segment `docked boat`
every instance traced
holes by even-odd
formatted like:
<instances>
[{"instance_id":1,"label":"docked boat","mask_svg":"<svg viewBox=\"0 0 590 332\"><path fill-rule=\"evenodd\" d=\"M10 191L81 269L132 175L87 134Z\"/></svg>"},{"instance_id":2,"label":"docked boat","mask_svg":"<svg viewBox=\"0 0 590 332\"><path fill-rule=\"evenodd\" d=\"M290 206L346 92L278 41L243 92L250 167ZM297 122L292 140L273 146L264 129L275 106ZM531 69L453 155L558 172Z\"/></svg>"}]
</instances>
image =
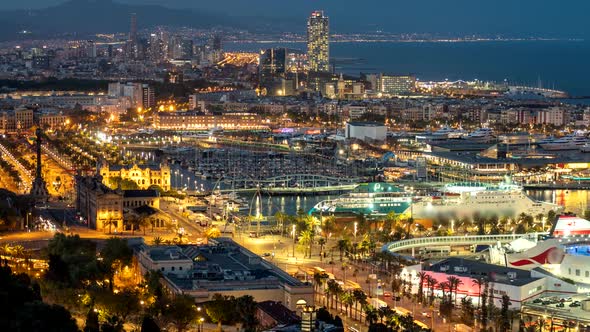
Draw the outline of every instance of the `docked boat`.
<instances>
[{"instance_id":1,"label":"docked boat","mask_svg":"<svg viewBox=\"0 0 590 332\"><path fill-rule=\"evenodd\" d=\"M579 150L585 145L590 143L590 139L584 135L571 134L562 137L544 141L539 143L539 146L545 150L551 151L562 150Z\"/></svg>"},{"instance_id":2,"label":"docked boat","mask_svg":"<svg viewBox=\"0 0 590 332\"><path fill-rule=\"evenodd\" d=\"M561 206L545 202L535 201L526 195L522 187L508 181L500 184L470 183L466 182L460 183L450 183L441 188L438 194L415 199L412 206L412 214L414 218L453 218L472 217L475 213L485 216L495 215L499 217L516 217L523 213L531 215L545 214L552 210L558 212L562 210Z\"/></svg>"},{"instance_id":3,"label":"docked boat","mask_svg":"<svg viewBox=\"0 0 590 332\"><path fill-rule=\"evenodd\" d=\"M475 143L487 143L492 141L496 139L494 135L493 130L490 128L480 128L464 137L464 139L468 140Z\"/></svg>"},{"instance_id":4,"label":"docked boat","mask_svg":"<svg viewBox=\"0 0 590 332\"><path fill-rule=\"evenodd\" d=\"M590 143L585 143L580 149L581 152L586 153L590 153Z\"/></svg>"},{"instance_id":5,"label":"docked boat","mask_svg":"<svg viewBox=\"0 0 590 332\"><path fill-rule=\"evenodd\" d=\"M402 189L392 184L380 182L373 183L364 183L359 185L351 192L332 200L328 200L320 202L313 207L308 213L352 214L375 215L385 215L391 212L398 214L404 213L410 208L412 200L411 195Z\"/></svg>"}]
</instances>

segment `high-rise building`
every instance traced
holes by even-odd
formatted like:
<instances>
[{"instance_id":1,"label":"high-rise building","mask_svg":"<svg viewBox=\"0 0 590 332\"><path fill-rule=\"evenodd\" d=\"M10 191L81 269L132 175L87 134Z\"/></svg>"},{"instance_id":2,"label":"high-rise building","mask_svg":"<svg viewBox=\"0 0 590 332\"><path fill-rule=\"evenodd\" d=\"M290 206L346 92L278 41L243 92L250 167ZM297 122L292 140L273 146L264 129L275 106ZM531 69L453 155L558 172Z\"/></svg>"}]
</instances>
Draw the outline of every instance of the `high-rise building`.
<instances>
[{"instance_id":1,"label":"high-rise building","mask_svg":"<svg viewBox=\"0 0 590 332\"><path fill-rule=\"evenodd\" d=\"M329 18L324 15L323 11L314 11L308 19L307 30L307 39L309 66L310 71L319 72L329 72Z\"/></svg>"},{"instance_id":2,"label":"high-rise building","mask_svg":"<svg viewBox=\"0 0 590 332\"><path fill-rule=\"evenodd\" d=\"M132 41L136 41L137 39L137 18L135 13L131 13L130 24L130 29L129 40Z\"/></svg>"},{"instance_id":3,"label":"high-rise building","mask_svg":"<svg viewBox=\"0 0 590 332\"><path fill-rule=\"evenodd\" d=\"M378 82L378 91L384 94L391 95L403 95L410 94L415 92L416 84L416 77L412 75L392 75L380 74Z\"/></svg>"}]
</instances>

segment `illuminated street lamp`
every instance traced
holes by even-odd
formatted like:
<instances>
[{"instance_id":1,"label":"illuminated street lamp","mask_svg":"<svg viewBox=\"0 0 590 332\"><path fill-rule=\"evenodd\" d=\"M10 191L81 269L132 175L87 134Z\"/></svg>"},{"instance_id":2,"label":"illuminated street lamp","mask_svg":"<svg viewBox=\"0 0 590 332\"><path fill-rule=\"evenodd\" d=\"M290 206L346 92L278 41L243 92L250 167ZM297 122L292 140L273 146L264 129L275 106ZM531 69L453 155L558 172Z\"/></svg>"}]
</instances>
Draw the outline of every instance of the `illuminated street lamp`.
<instances>
[{"instance_id":1,"label":"illuminated street lamp","mask_svg":"<svg viewBox=\"0 0 590 332\"><path fill-rule=\"evenodd\" d=\"M354 222L354 239L356 243L357 238L358 222Z\"/></svg>"},{"instance_id":2,"label":"illuminated street lamp","mask_svg":"<svg viewBox=\"0 0 590 332\"><path fill-rule=\"evenodd\" d=\"M293 245L292 256L295 257L295 238L296 230L296 226L294 223L292 226Z\"/></svg>"}]
</instances>

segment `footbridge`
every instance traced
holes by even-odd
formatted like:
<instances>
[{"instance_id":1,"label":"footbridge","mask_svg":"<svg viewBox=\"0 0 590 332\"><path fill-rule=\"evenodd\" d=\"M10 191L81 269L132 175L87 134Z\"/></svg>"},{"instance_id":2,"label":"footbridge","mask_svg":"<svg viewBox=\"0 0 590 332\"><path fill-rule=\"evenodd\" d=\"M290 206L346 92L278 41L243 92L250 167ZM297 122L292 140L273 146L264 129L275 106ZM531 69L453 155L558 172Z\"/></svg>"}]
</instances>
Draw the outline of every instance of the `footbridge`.
<instances>
[{"instance_id":1,"label":"footbridge","mask_svg":"<svg viewBox=\"0 0 590 332\"><path fill-rule=\"evenodd\" d=\"M411 250L417 248L444 246L469 245L489 245L499 243L508 243L518 239L522 238L536 242L539 237L540 236L549 234L545 232L544 233L536 232L538 233L514 234L492 235L476 235L454 236L428 237L410 239L392 242L386 244L382 247L382 251L393 253L406 250Z\"/></svg>"},{"instance_id":2,"label":"footbridge","mask_svg":"<svg viewBox=\"0 0 590 332\"><path fill-rule=\"evenodd\" d=\"M239 192L259 191L278 194L283 193L287 194L291 193L295 194L300 193L318 193L348 191L354 189L361 180L358 178L350 178L312 174L293 174L289 175L283 175L264 179L244 178L224 178L218 181L222 192L228 192L232 191Z\"/></svg>"}]
</instances>

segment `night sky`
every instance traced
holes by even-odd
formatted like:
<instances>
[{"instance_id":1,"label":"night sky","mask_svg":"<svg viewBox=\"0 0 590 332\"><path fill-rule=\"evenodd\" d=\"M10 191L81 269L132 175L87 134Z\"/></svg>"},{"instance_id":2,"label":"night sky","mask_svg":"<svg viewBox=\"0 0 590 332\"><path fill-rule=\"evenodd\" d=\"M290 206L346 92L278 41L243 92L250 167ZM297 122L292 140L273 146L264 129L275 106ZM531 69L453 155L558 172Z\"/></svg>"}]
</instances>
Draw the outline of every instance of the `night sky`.
<instances>
[{"instance_id":1,"label":"night sky","mask_svg":"<svg viewBox=\"0 0 590 332\"><path fill-rule=\"evenodd\" d=\"M304 19L313 9L324 9L331 18L333 30L342 32L383 30L389 32L430 32L453 33L491 33L521 35L537 35L563 37L584 37L590 35L590 27L587 23L587 16L590 11L590 1L586 0L448 0L418 0L414 1L400 0L230 0L209 1L192 0L116 0L120 2L134 4L152 4L163 5L174 8L191 8L213 10L232 16L241 16L283 18L290 20ZM60 3L64 0L22 0L18 1L0 1L0 9L42 8ZM111 1L109 0L74 0L78 1Z\"/></svg>"}]
</instances>

